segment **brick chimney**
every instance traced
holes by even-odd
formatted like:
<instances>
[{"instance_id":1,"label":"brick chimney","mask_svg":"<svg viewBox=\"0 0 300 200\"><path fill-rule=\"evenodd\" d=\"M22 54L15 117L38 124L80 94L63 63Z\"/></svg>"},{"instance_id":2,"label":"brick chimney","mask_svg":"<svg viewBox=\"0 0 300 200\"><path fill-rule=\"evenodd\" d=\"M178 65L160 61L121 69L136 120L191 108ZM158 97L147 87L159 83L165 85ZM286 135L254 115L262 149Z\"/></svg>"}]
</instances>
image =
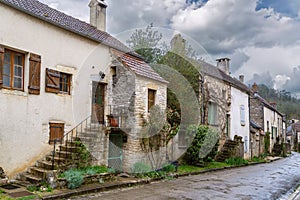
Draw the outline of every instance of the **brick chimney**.
<instances>
[{"instance_id":1,"label":"brick chimney","mask_svg":"<svg viewBox=\"0 0 300 200\"><path fill-rule=\"evenodd\" d=\"M230 59L228 58L221 58L216 60L217 62L217 67L218 67L227 74L229 75L230 73Z\"/></svg>"},{"instance_id":2,"label":"brick chimney","mask_svg":"<svg viewBox=\"0 0 300 200\"><path fill-rule=\"evenodd\" d=\"M239 75L239 81L243 83L244 83L244 75Z\"/></svg>"},{"instance_id":3,"label":"brick chimney","mask_svg":"<svg viewBox=\"0 0 300 200\"><path fill-rule=\"evenodd\" d=\"M102 31L106 31L106 12L107 4L103 1L105 0L91 0L89 4L90 10L90 24L98 29Z\"/></svg>"}]
</instances>

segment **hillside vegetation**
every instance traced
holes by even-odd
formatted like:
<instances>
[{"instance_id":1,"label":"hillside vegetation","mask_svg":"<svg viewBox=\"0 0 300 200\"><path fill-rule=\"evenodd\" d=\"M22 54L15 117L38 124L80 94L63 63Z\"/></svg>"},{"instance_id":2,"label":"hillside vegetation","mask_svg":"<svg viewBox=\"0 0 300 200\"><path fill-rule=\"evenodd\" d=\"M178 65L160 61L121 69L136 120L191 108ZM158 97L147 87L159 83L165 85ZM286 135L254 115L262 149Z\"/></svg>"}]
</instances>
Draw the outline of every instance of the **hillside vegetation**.
<instances>
[{"instance_id":1,"label":"hillside vegetation","mask_svg":"<svg viewBox=\"0 0 300 200\"><path fill-rule=\"evenodd\" d=\"M286 114L288 119L295 118L300 119L300 99L293 97L291 93L285 90L277 90L270 88L263 84L259 84L261 85L258 85L259 89L258 94L270 102L276 102L277 104L277 109L281 112L285 114Z\"/></svg>"}]
</instances>

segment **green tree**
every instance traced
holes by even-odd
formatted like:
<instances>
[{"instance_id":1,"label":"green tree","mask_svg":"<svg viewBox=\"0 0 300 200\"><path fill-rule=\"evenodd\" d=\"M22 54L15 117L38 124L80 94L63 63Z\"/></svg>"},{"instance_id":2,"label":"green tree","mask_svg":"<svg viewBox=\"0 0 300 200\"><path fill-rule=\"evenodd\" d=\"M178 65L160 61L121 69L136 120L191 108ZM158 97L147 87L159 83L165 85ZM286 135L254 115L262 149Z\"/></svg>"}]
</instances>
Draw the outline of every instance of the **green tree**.
<instances>
[{"instance_id":1,"label":"green tree","mask_svg":"<svg viewBox=\"0 0 300 200\"><path fill-rule=\"evenodd\" d=\"M134 49L133 50L144 58L146 62L151 63L157 63L157 62L163 55L166 51L167 49L167 45L161 41L163 36L161 32L160 34L157 30L154 30L153 23L151 23L151 24L147 26L145 30L141 29L137 29L130 37L126 42L130 48Z\"/></svg>"}]
</instances>

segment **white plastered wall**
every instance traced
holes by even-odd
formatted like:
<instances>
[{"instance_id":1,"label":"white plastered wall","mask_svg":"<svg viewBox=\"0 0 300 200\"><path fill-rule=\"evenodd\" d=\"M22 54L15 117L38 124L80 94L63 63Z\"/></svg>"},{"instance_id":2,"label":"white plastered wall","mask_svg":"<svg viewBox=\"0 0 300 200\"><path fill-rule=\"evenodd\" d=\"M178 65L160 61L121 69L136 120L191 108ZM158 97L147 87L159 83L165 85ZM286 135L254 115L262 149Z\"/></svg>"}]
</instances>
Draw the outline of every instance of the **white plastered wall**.
<instances>
[{"instance_id":1,"label":"white plastered wall","mask_svg":"<svg viewBox=\"0 0 300 200\"><path fill-rule=\"evenodd\" d=\"M41 158L51 150L52 146L48 145L49 135L49 121L64 122L66 130L70 129L90 114L91 106L91 92L92 82L91 77L97 77L100 70L107 69L111 60L108 47L102 46L95 42L57 27L18 11L0 3L0 43L6 47L20 51L25 54L24 82L24 92L2 89L0 91L0 166L4 168L5 172L11 177L24 170L38 159ZM71 95L45 93L45 68L50 68L67 73L72 74L72 82ZM28 94L29 70L29 53L33 53L41 55L41 95L32 95Z\"/></svg>"}]
</instances>

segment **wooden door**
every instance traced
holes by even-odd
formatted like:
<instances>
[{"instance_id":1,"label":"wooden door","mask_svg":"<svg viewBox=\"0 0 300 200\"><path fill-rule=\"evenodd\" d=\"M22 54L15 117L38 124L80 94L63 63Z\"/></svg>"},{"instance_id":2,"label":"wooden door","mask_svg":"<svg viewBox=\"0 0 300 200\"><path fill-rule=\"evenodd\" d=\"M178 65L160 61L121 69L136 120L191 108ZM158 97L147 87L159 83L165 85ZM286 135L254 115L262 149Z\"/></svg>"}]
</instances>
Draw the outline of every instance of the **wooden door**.
<instances>
[{"instance_id":1,"label":"wooden door","mask_svg":"<svg viewBox=\"0 0 300 200\"><path fill-rule=\"evenodd\" d=\"M50 129L49 144L53 143L56 139L57 142L62 142L63 137L64 133L64 124L62 123L49 123Z\"/></svg>"},{"instance_id":2,"label":"wooden door","mask_svg":"<svg viewBox=\"0 0 300 200\"><path fill-rule=\"evenodd\" d=\"M97 122L101 124L104 124L104 117L105 99L105 84L104 84L97 82L93 82L93 90L92 108L92 122L95 123Z\"/></svg>"}]
</instances>

